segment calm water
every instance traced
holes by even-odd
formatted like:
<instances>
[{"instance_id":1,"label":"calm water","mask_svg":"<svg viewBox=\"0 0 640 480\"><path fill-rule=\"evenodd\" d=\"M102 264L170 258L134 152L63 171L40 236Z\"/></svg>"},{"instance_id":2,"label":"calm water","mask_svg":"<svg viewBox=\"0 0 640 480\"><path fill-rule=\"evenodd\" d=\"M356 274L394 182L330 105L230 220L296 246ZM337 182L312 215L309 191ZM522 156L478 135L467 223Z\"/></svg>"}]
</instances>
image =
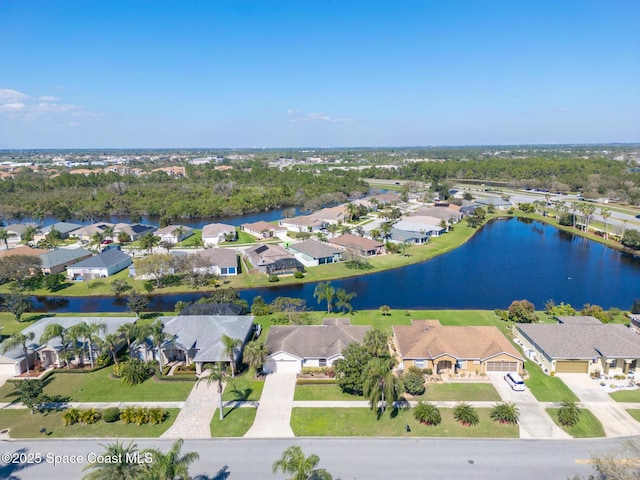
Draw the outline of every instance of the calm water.
<instances>
[{"instance_id":1,"label":"calm water","mask_svg":"<svg viewBox=\"0 0 640 480\"><path fill-rule=\"evenodd\" d=\"M548 299L567 302L578 308L585 303L598 304L605 308L616 307L628 310L634 298L640 298L640 259L610 249L537 222L527 223L516 218L491 222L464 245L453 251L429 261L399 269L348 279L332 281L333 286L358 293L352 304L357 309L374 309L386 303L393 309L484 309L505 308L515 299L528 299L541 309ZM35 302L39 311L77 312L105 312L126 310L126 299L107 297L73 298L56 297L52 298L38 298ZM242 290L240 295L250 303L256 295L261 295L269 302L279 295L305 298L309 307L322 308L313 297L315 283L302 285ZM151 310L172 311L177 300L196 301L202 294L152 296Z\"/></svg>"}]
</instances>

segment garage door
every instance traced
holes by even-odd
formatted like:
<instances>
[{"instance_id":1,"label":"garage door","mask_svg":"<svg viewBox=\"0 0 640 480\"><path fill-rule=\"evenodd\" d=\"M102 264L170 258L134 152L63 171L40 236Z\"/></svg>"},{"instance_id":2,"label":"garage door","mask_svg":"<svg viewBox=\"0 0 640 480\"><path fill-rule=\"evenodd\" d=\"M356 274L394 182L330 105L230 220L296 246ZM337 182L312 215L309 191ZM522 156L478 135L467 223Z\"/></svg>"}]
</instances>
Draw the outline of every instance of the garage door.
<instances>
[{"instance_id":1,"label":"garage door","mask_svg":"<svg viewBox=\"0 0 640 480\"><path fill-rule=\"evenodd\" d=\"M510 362L503 361L499 362L487 362L487 366L486 371L489 372L518 372L518 362Z\"/></svg>"},{"instance_id":2,"label":"garage door","mask_svg":"<svg viewBox=\"0 0 640 480\"><path fill-rule=\"evenodd\" d=\"M298 373L300 370L300 362L297 360L284 360L268 359L266 363L264 368L265 372L270 373L274 373L291 372Z\"/></svg>"},{"instance_id":3,"label":"garage door","mask_svg":"<svg viewBox=\"0 0 640 480\"><path fill-rule=\"evenodd\" d=\"M0 364L0 375L7 376L15 376L16 374L16 369L15 364Z\"/></svg>"},{"instance_id":4,"label":"garage door","mask_svg":"<svg viewBox=\"0 0 640 480\"><path fill-rule=\"evenodd\" d=\"M588 369L588 362L582 361L556 361L556 373L587 373Z\"/></svg>"}]
</instances>

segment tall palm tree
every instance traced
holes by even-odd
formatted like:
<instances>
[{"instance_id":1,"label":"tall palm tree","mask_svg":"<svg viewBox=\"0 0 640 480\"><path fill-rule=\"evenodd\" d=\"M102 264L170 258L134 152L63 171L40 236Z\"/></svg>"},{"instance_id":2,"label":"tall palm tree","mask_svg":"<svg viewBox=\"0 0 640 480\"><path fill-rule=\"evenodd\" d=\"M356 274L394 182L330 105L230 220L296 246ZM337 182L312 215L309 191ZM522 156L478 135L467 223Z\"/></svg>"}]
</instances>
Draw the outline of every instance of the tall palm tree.
<instances>
[{"instance_id":1,"label":"tall palm tree","mask_svg":"<svg viewBox=\"0 0 640 480\"><path fill-rule=\"evenodd\" d=\"M139 240L139 245L141 249L146 250L150 254L153 250L154 247L158 245L160 241L159 237L154 235L150 232L148 232L141 236Z\"/></svg>"},{"instance_id":2,"label":"tall palm tree","mask_svg":"<svg viewBox=\"0 0 640 480\"><path fill-rule=\"evenodd\" d=\"M0 240L4 241L5 247L8 251L8 241L9 235L8 231L4 228L0 228Z\"/></svg>"},{"instance_id":3,"label":"tall palm tree","mask_svg":"<svg viewBox=\"0 0 640 480\"><path fill-rule=\"evenodd\" d=\"M388 402L391 406L394 401L398 399L403 389L401 379L395 376L391 370L389 359L381 358L373 358L367 365L364 370L363 375L364 380L363 387L363 394L369 399L371 409L376 410L380 409L383 414Z\"/></svg>"},{"instance_id":4,"label":"tall palm tree","mask_svg":"<svg viewBox=\"0 0 640 480\"><path fill-rule=\"evenodd\" d=\"M35 333L31 332L25 333L17 332L13 334L2 343L2 352L5 353L12 348L18 346L22 346L24 357L25 355L26 363L27 375L30 375L28 352L28 348L27 343L32 341L35 337Z\"/></svg>"},{"instance_id":5,"label":"tall palm tree","mask_svg":"<svg viewBox=\"0 0 640 480\"><path fill-rule=\"evenodd\" d=\"M243 361L248 364L248 366L256 371L263 365L266 359L268 353L266 347L265 343L261 342L253 341L247 344L244 349L243 354Z\"/></svg>"},{"instance_id":6,"label":"tall palm tree","mask_svg":"<svg viewBox=\"0 0 640 480\"><path fill-rule=\"evenodd\" d=\"M124 338L127 343L128 351L131 357L131 344L136 337L136 332L137 328L135 324L130 322L128 322L121 325L116 331L120 335Z\"/></svg>"},{"instance_id":7,"label":"tall palm tree","mask_svg":"<svg viewBox=\"0 0 640 480\"><path fill-rule=\"evenodd\" d=\"M131 441L127 446L117 441L115 443L107 445L102 445L105 450L103 454L104 458L117 459L119 460L113 463L109 462L94 462L89 464L84 467L83 471L90 470L90 472L83 476L83 480L137 480L143 471L143 464L136 461L140 456L137 445Z\"/></svg>"},{"instance_id":8,"label":"tall palm tree","mask_svg":"<svg viewBox=\"0 0 640 480\"><path fill-rule=\"evenodd\" d=\"M171 233L175 236L179 243L180 247L182 247L182 243L183 237L185 230L184 226L180 225L178 225Z\"/></svg>"},{"instance_id":9,"label":"tall palm tree","mask_svg":"<svg viewBox=\"0 0 640 480\"><path fill-rule=\"evenodd\" d=\"M99 231L97 231L92 235L90 243L92 245L97 245L98 249L100 249L101 242L104 240L104 233Z\"/></svg>"},{"instance_id":10,"label":"tall palm tree","mask_svg":"<svg viewBox=\"0 0 640 480\"><path fill-rule=\"evenodd\" d=\"M273 464L272 471L275 475L280 469L284 474L292 474L289 480L333 480L332 475L326 470L317 468L320 460L319 456L312 454L306 457L299 446L292 446L283 452L282 457Z\"/></svg>"},{"instance_id":11,"label":"tall palm tree","mask_svg":"<svg viewBox=\"0 0 640 480\"><path fill-rule=\"evenodd\" d=\"M333 299L335 295L335 287L331 286L330 282L321 282L315 288L313 296L317 299L319 304L323 300L327 300L327 313L331 313Z\"/></svg>"},{"instance_id":12,"label":"tall palm tree","mask_svg":"<svg viewBox=\"0 0 640 480\"><path fill-rule=\"evenodd\" d=\"M107 225L103 230L103 235L105 239L108 239L113 240L114 234L114 226L112 225Z\"/></svg>"},{"instance_id":13,"label":"tall palm tree","mask_svg":"<svg viewBox=\"0 0 640 480\"><path fill-rule=\"evenodd\" d=\"M380 225L380 229L382 234L383 239L386 240L391 236L392 225L391 223L387 221L388 222L384 222Z\"/></svg>"},{"instance_id":14,"label":"tall palm tree","mask_svg":"<svg viewBox=\"0 0 640 480\"><path fill-rule=\"evenodd\" d=\"M191 478L189 474L189 466L195 461L199 459L199 454L196 452L189 452L182 454L181 449L184 443L184 439L178 439L172 445L170 449L166 454L157 449L149 449L142 452L151 454L151 462L145 464L145 471L137 478L141 480L169 480L180 479L185 480Z\"/></svg>"},{"instance_id":15,"label":"tall palm tree","mask_svg":"<svg viewBox=\"0 0 640 480\"><path fill-rule=\"evenodd\" d=\"M609 208L601 208L601 209L600 213L603 219L604 226L605 232L605 238L608 239L607 222L608 218L610 218L612 214Z\"/></svg>"},{"instance_id":16,"label":"tall palm tree","mask_svg":"<svg viewBox=\"0 0 640 480\"><path fill-rule=\"evenodd\" d=\"M223 393L225 379L228 378L222 362L216 362L214 366L209 364L205 367L205 374L197 380L196 387L202 382L206 382L208 386L215 382L219 396L219 417L222 422L224 417L223 408L222 391Z\"/></svg>"},{"instance_id":17,"label":"tall palm tree","mask_svg":"<svg viewBox=\"0 0 640 480\"><path fill-rule=\"evenodd\" d=\"M109 333L111 334L107 334L102 342L103 345L109 350L116 365L118 364L117 353L118 348L120 343L120 336L114 333Z\"/></svg>"},{"instance_id":18,"label":"tall palm tree","mask_svg":"<svg viewBox=\"0 0 640 480\"><path fill-rule=\"evenodd\" d=\"M589 228L589 224L592 217L596 210L596 206L591 204L583 204L581 209L583 214L585 218L585 232L589 233L588 232Z\"/></svg>"},{"instance_id":19,"label":"tall palm tree","mask_svg":"<svg viewBox=\"0 0 640 480\"><path fill-rule=\"evenodd\" d=\"M335 304L337 309L339 308L350 313L354 310L351 304L351 300L355 297L357 297L357 293L353 292L347 293L344 289L340 288L336 290L336 297L337 299Z\"/></svg>"},{"instance_id":20,"label":"tall palm tree","mask_svg":"<svg viewBox=\"0 0 640 480\"><path fill-rule=\"evenodd\" d=\"M40 337L39 342L42 345L46 343L53 338L60 337L61 340L62 350L58 355L58 357L64 359L67 348L67 341L66 337L67 333L67 329L60 325L55 323L51 323L45 327L43 333Z\"/></svg>"},{"instance_id":21,"label":"tall palm tree","mask_svg":"<svg viewBox=\"0 0 640 480\"><path fill-rule=\"evenodd\" d=\"M160 374L162 374L162 370L163 364L161 347L165 340L166 340L172 337L164 331L165 324L161 321L157 319L149 328L149 336L151 337L152 343L155 349L156 349L159 367Z\"/></svg>"},{"instance_id":22,"label":"tall palm tree","mask_svg":"<svg viewBox=\"0 0 640 480\"><path fill-rule=\"evenodd\" d=\"M338 224L331 223L327 228L327 229L331 234L332 238L334 238L336 233L338 232L340 228Z\"/></svg>"},{"instance_id":23,"label":"tall palm tree","mask_svg":"<svg viewBox=\"0 0 640 480\"><path fill-rule=\"evenodd\" d=\"M98 337L101 332L106 333L107 327L105 323L94 323L86 324L85 337L88 342L89 357L91 366L91 368L94 368L94 363L93 346L94 342Z\"/></svg>"},{"instance_id":24,"label":"tall palm tree","mask_svg":"<svg viewBox=\"0 0 640 480\"><path fill-rule=\"evenodd\" d=\"M225 334L221 338L224 348L226 354L230 360L230 364L232 376L232 378L235 377L235 368L236 354L236 350L240 349L242 344L242 340L231 337Z\"/></svg>"},{"instance_id":25,"label":"tall palm tree","mask_svg":"<svg viewBox=\"0 0 640 480\"><path fill-rule=\"evenodd\" d=\"M370 231L370 235L373 240L377 240L381 235L381 231L377 228L375 228Z\"/></svg>"},{"instance_id":26,"label":"tall palm tree","mask_svg":"<svg viewBox=\"0 0 640 480\"><path fill-rule=\"evenodd\" d=\"M22 240L29 242L32 241L34 236L37 231L37 228L32 225L28 225L25 229L24 233L22 235Z\"/></svg>"}]
</instances>

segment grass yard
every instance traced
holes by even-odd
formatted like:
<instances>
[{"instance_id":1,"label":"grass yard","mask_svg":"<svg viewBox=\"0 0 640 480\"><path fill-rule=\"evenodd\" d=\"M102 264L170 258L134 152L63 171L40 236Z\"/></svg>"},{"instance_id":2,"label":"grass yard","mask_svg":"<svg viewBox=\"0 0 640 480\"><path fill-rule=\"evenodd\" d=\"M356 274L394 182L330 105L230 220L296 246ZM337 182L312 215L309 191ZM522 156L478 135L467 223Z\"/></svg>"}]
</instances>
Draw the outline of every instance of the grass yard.
<instances>
[{"instance_id":1,"label":"grass yard","mask_svg":"<svg viewBox=\"0 0 640 480\"><path fill-rule=\"evenodd\" d=\"M615 401L620 402L627 402L640 403L640 389L635 389L631 390L623 389L625 390L620 390L609 394Z\"/></svg>"},{"instance_id":2,"label":"grass yard","mask_svg":"<svg viewBox=\"0 0 640 480\"><path fill-rule=\"evenodd\" d=\"M564 383L560 378L548 376L543 373L539 366L530 360L525 360L525 368L530 375L525 381L526 385L539 402L561 402L566 400L579 401L577 397Z\"/></svg>"},{"instance_id":3,"label":"grass yard","mask_svg":"<svg viewBox=\"0 0 640 480\"><path fill-rule=\"evenodd\" d=\"M568 427L561 425L558 421L558 408L549 408L545 410L548 414L557 425L574 438L581 438L604 437L606 436L601 422L587 409L582 408L582 413L580 417L580 421L573 427Z\"/></svg>"},{"instance_id":4,"label":"grass yard","mask_svg":"<svg viewBox=\"0 0 640 480\"><path fill-rule=\"evenodd\" d=\"M640 422L640 409L628 409L626 410L636 421Z\"/></svg>"},{"instance_id":5,"label":"grass yard","mask_svg":"<svg viewBox=\"0 0 640 480\"><path fill-rule=\"evenodd\" d=\"M147 425L125 424L121 422L107 423L102 420L94 424L88 425L80 423L65 427L62 423L62 412L52 412L45 414L31 414L28 409L5 409L0 411L0 429L11 428L10 434L11 438L35 438L39 439L48 438L97 437L118 437L122 438L145 437L158 437L170 427L179 413L179 409L167 409L170 415L163 423L156 425ZM47 434L39 433L42 427L46 428Z\"/></svg>"},{"instance_id":6,"label":"grass yard","mask_svg":"<svg viewBox=\"0 0 640 480\"><path fill-rule=\"evenodd\" d=\"M264 385L264 379L257 379L251 378L247 375L241 375L227 381L223 395L223 401L243 400L259 401Z\"/></svg>"},{"instance_id":7,"label":"grass yard","mask_svg":"<svg viewBox=\"0 0 640 480\"><path fill-rule=\"evenodd\" d=\"M296 385L294 397L294 401L361 401L366 400L364 397L347 394L342 392L340 388L337 384L323 384L313 385L305 384L303 385Z\"/></svg>"},{"instance_id":8,"label":"grass yard","mask_svg":"<svg viewBox=\"0 0 640 480\"><path fill-rule=\"evenodd\" d=\"M424 425L415 420L411 410L400 410L397 415L393 418L387 413L378 420L374 412L365 408L293 408L291 426L296 436L380 436L389 437L393 436L404 437L469 437L492 438L516 438L520 435L518 426L500 424L490 419L490 409L477 409L480 419L479 425L475 427L467 427L460 424L453 418L453 409L440 409L442 417L442 423L435 427ZM409 425L412 432L406 432L405 425Z\"/></svg>"},{"instance_id":9,"label":"grass yard","mask_svg":"<svg viewBox=\"0 0 640 480\"><path fill-rule=\"evenodd\" d=\"M89 373L55 373L45 381L46 385L44 391L47 395L64 397L76 402L101 402L136 401L140 402L155 401L185 401L196 382L188 381L159 381L152 378L141 384L130 386L124 385L120 379L111 378L111 368L107 367L101 370ZM0 394L7 398L7 393L13 390L12 386L5 391L6 385L0 388ZM16 397L10 396L11 401Z\"/></svg>"},{"instance_id":10,"label":"grass yard","mask_svg":"<svg viewBox=\"0 0 640 480\"><path fill-rule=\"evenodd\" d=\"M253 424L257 410L256 408L245 407L243 408L224 408L224 419L220 422L219 415L219 409L216 409L210 425L211 433L211 437L242 437L249 429Z\"/></svg>"},{"instance_id":11,"label":"grass yard","mask_svg":"<svg viewBox=\"0 0 640 480\"><path fill-rule=\"evenodd\" d=\"M414 397L406 397L410 400L439 401L499 401L502 399L491 383L444 383L438 384L426 383L426 392L422 395Z\"/></svg>"}]
</instances>

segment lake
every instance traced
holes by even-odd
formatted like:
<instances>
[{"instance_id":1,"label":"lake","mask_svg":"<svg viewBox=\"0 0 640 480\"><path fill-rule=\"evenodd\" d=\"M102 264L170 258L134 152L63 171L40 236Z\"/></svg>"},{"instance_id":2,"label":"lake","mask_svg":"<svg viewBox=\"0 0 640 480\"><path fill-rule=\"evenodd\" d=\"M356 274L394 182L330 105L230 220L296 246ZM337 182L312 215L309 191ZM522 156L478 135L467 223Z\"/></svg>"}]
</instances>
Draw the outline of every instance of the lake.
<instances>
[{"instance_id":1,"label":"lake","mask_svg":"<svg viewBox=\"0 0 640 480\"><path fill-rule=\"evenodd\" d=\"M465 244L453 251L428 261L398 269L353 278L331 281L332 285L358 294L351 304L357 309L376 309L385 304L395 309L506 309L514 299L529 299L541 310L548 299L568 303L580 309L584 303L598 304L607 309L613 307L629 309L634 299L640 297L640 258L625 254L536 221L511 218L490 222ZM86 298L62 297L34 298L37 311L62 312L110 312L126 310L126 299L112 297L92 297ZM309 308L322 309L326 304L318 304L313 295L316 284L309 283L291 286L257 288L240 291L241 297L251 303L255 295L262 295L268 303L278 296L306 298ZM151 311L173 311L176 301L195 301L204 294L152 295Z\"/></svg>"}]
</instances>

